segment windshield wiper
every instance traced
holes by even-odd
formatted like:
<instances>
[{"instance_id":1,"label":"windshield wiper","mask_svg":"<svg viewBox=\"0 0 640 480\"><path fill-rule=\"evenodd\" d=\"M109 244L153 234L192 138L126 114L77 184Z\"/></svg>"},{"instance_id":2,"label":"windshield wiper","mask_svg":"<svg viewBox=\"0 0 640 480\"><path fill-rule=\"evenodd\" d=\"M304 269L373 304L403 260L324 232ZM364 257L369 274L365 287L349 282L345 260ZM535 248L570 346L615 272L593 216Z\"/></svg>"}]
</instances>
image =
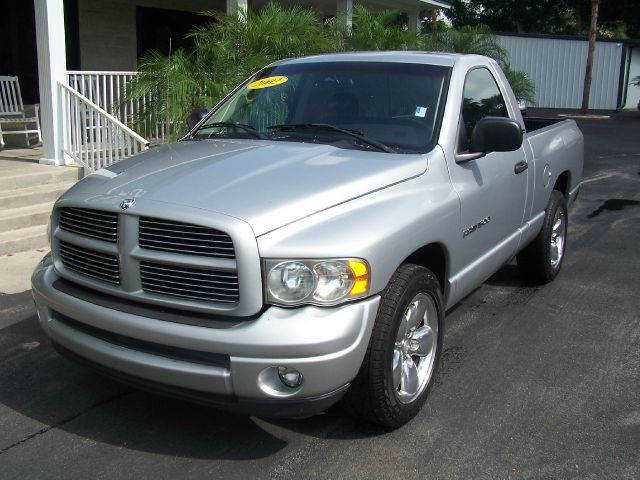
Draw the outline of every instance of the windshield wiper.
<instances>
[{"instance_id":1,"label":"windshield wiper","mask_svg":"<svg viewBox=\"0 0 640 480\"><path fill-rule=\"evenodd\" d=\"M245 131L250 134L256 138L263 139L267 138L250 125L245 124L241 123L227 122L214 122L205 124L198 128L192 135L192 137L201 130L208 128L223 127L236 128Z\"/></svg>"},{"instance_id":2,"label":"windshield wiper","mask_svg":"<svg viewBox=\"0 0 640 480\"><path fill-rule=\"evenodd\" d=\"M318 123L309 123L305 124L285 124L268 126L266 129L283 131L304 130L323 130L339 132L357 139L366 144L372 146L381 151L389 153L395 153L391 148L384 144L364 135L360 132L348 129L344 129L330 124Z\"/></svg>"}]
</instances>

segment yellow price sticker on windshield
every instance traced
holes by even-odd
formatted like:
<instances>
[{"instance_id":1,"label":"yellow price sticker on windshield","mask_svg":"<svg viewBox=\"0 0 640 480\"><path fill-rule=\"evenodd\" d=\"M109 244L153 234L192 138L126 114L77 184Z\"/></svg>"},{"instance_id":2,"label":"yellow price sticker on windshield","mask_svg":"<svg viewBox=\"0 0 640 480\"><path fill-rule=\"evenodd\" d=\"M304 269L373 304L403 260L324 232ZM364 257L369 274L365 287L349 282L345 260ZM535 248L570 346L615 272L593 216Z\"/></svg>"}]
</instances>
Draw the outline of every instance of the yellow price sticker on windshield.
<instances>
[{"instance_id":1,"label":"yellow price sticker on windshield","mask_svg":"<svg viewBox=\"0 0 640 480\"><path fill-rule=\"evenodd\" d=\"M284 76L274 76L272 77L267 77L253 82L246 86L247 89L259 89L271 87L284 83L288 81L288 77Z\"/></svg>"}]
</instances>

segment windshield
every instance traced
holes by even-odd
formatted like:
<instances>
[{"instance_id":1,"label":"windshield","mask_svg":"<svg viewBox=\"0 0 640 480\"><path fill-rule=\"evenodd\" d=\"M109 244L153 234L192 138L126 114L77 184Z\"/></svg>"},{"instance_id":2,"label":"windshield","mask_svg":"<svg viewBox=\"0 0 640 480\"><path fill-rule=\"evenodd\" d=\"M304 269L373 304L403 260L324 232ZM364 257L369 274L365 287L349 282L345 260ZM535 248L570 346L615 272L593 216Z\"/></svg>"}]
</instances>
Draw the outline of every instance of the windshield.
<instances>
[{"instance_id":1,"label":"windshield","mask_svg":"<svg viewBox=\"0 0 640 480\"><path fill-rule=\"evenodd\" d=\"M192 139L234 137L333 144L341 148L357 148L400 153L422 152L431 149L436 140L450 69L446 67L418 64L383 62L320 62L283 65L266 68L250 79L220 105L191 136Z\"/></svg>"}]
</instances>

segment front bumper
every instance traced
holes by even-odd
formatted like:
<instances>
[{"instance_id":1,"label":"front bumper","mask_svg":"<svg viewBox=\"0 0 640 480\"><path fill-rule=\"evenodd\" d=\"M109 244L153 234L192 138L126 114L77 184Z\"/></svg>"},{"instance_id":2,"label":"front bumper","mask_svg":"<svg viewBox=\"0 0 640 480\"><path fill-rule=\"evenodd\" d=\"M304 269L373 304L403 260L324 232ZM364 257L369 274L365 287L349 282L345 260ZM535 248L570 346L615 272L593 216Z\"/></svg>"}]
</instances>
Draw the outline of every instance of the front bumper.
<instances>
[{"instance_id":1,"label":"front bumper","mask_svg":"<svg viewBox=\"0 0 640 480\"><path fill-rule=\"evenodd\" d=\"M32 275L32 291L42 327L62 352L143 388L216 405L227 409L263 415L296 416L322 411L340 398L358 371L365 355L378 307L380 297L376 296L359 302L331 308L307 307L292 309L270 307L256 318L234 323L228 327L192 325L153 318L153 310L141 315L139 304L134 313L106 307L69 294L54 286L59 279L48 256L44 258ZM284 386L277 376L277 366L292 367L301 372L304 379L303 385L295 389Z\"/></svg>"}]
</instances>

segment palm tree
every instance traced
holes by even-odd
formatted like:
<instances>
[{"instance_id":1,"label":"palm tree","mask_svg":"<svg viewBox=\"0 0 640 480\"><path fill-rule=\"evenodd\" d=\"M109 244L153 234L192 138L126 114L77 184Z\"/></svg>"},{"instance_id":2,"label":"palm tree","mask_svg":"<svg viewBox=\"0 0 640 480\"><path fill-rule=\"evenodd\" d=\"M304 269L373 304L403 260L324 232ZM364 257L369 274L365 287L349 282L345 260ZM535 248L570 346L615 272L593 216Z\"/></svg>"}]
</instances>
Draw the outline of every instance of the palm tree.
<instances>
[{"instance_id":1,"label":"palm tree","mask_svg":"<svg viewBox=\"0 0 640 480\"><path fill-rule=\"evenodd\" d=\"M357 51L394 50L419 50L422 42L421 34L407 29L398 22L398 13L393 11L377 11L369 10L362 6L355 5L353 15L353 27L351 31L343 30L346 35L345 42L346 50Z\"/></svg>"},{"instance_id":2,"label":"palm tree","mask_svg":"<svg viewBox=\"0 0 640 480\"><path fill-rule=\"evenodd\" d=\"M432 33L425 35L424 49L431 51L451 52L484 55L493 58L504 68L508 66L508 55L506 51L499 43L497 38L487 26L480 25L478 26L465 26L459 29L447 28L438 30Z\"/></svg>"},{"instance_id":3,"label":"palm tree","mask_svg":"<svg viewBox=\"0 0 640 480\"><path fill-rule=\"evenodd\" d=\"M526 101L530 105L536 105L535 96L535 87L533 82L529 78L525 72L514 70L507 66L502 68L517 99Z\"/></svg>"},{"instance_id":4,"label":"palm tree","mask_svg":"<svg viewBox=\"0 0 640 480\"><path fill-rule=\"evenodd\" d=\"M134 128L147 135L149 127L161 121L171 126L175 137L187 130L184 121L189 113L197 108L214 106L227 92L263 66L279 59L335 51L396 50L424 50L482 54L496 59L504 69L517 97L534 103L534 86L524 73L511 70L508 64L508 55L493 33L485 26L440 30L426 35L406 29L399 20L398 12L387 11L370 11L361 6L354 7L353 29L342 28L335 19L324 24L312 10L296 7L286 7L271 3L257 12L240 10L230 15L211 11L202 13L211 20L205 25L194 29L188 36L194 43L191 49L178 49L167 57L155 51L149 52L141 58L138 75L131 84L123 101L144 103L140 117L136 118Z\"/></svg>"},{"instance_id":5,"label":"palm tree","mask_svg":"<svg viewBox=\"0 0 640 480\"><path fill-rule=\"evenodd\" d=\"M176 127L176 136L185 131L184 122L187 115L196 108L211 107L236 85L265 65L282 58L301 56L334 50L330 31L326 29L312 10L295 7L286 8L277 4L269 4L257 12L239 10L230 15L211 11L202 13L211 20L205 25L194 29L188 36L193 39L194 45L190 50L178 49L167 57L153 50L141 58L138 74L131 84L123 102L147 100L139 118L134 119L136 129L147 134L148 126L162 120Z\"/></svg>"},{"instance_id":6,"label":"palm tree","mask_svg":"<svg viewBox=\"0 0 640 480\"><path fill-rule=\"evenodd\" d=\"M133 128L145 135L150 135L155 125L162 124L173 126L174 134L179 136L183 129L182 124L186 114L203 105L209 105L215 102L223 92L223 87L216 82L215 75L209 75L206 66L210 59L204 60L197 51L188 51L184 49L178 49L167 57L156 51L147 52L140 60L139 73L129 85L123 98L123 104L130 102L137 102L141 108L139 116L133 119Z\"/></svg>"},{"instance_id":7,"label":"palm tree","mask_svg":"<svg viewBox=\"0 0 640 480\"><path fill-rule=\"evenodd\" d=\"M309 55L333 50L333 42L314 11L296 6L284 7L278 4L269 3L258 12L240 10L228 15L213 11L202 13L212 19L207 25L194 29L188 36L196 41L195 49L205 52L216 51L218 61L224 56L226 77L231 85L235 85L241 80L265 65L279 59ZM229 73L237 77L229 79Z\"/></svg>"}]
</instances>

